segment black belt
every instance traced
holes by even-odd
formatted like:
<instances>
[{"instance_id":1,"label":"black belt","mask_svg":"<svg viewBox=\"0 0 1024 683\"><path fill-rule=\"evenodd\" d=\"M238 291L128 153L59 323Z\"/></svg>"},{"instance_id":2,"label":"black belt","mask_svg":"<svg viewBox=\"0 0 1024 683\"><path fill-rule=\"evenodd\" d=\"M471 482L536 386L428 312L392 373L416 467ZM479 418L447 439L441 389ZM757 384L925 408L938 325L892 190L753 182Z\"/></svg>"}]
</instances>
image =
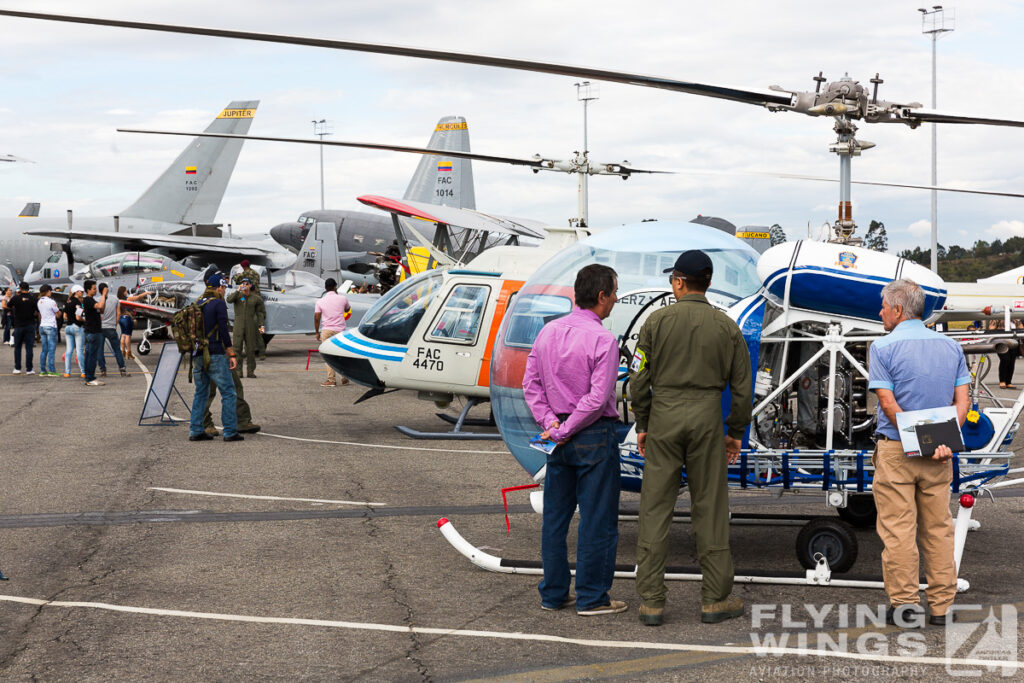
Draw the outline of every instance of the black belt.
<instances>
[{"instance_id":1,"label":"black belt","mask_svg":"<svg viewBox=\"0 0 1024 683\"><path fill-rule=\"evenodd\" d=\"M556 414L556 418L559 420L560 424L564 424L571 414ZM610 422L616 422L617 418L603 416L594 422L600 422L607 421Z\"/></svg>"},{"instance_id":2,"label":"black belt","mask_svg":"<svg viewBox=\"0 0 1024 683\"><path fill-rule=\"evenodd\" d=\"M885 435L880 433L875 433L875 442L882 441L898 441L898 439L893 439Z\"/></svg>"}]
</instances>

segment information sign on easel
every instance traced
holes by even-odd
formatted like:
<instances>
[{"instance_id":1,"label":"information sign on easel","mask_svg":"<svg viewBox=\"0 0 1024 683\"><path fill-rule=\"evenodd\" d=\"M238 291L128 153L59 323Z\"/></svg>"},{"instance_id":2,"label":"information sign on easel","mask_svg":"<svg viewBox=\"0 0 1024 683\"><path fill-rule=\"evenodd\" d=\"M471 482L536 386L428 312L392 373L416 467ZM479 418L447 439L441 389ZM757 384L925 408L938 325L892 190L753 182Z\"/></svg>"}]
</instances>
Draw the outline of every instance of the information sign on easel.
<instances>
[{"instance_id":1,"label":"information sign on easel","mask_svg":"<svg viewBox=\"0 0 1024 683\"><path fill-rule=\"evenodd\" d=\"M178 421L170 415L168 408L172 393L176 394L183 404L186 411L190 411L190 406L174 385L182 359L182 355L174 343L165 343L162 347L161 353L148 390L139 421L139 426L173 425Z\"/></svg>"}]
</instances>

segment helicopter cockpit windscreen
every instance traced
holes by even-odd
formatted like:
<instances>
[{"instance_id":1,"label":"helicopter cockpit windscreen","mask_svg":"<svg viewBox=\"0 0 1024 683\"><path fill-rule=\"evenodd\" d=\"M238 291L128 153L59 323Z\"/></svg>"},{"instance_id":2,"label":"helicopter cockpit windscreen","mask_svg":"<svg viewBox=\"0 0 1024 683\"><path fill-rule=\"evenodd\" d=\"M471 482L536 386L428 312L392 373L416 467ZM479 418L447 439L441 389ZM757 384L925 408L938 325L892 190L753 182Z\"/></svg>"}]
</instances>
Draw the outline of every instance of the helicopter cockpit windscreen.
<instances>
[{"instance_id":1,"label":"helicopter cockpit windscreen","mask_svg":"<svg viewBox=\"0 0 1024 683\"><path fill-rule=\"evenodd\" d=\"M366 313L358 328L360 333L368 338L379 341L406 345L433 299L439 292L445 273L432 270L421 274L400 284L392 289Z\"/></svg>"},{"instance_id":2,"label":"helicopter cockpit windscreen","mask_svg":"<svg viewBox=\"0 0 1024 683\"><path fill-rule=\"evenodd\" d=\"M511 452L532 477L545 463L544 454L531 447L529 442L539 429L523 398L522 379L527 357L543 325L571 312L573 306L574 284L578 271L586 265L597 263L613 267L618 274L618 301L603 325L621 340L630 333L631 324L652 299L672 303L671 290L665 269L671 268L681 251L700 248L712 259L714 274L707 298L714 305L725 308L755 293L762 286L756 270L758 255L753 248L723 231L703 225L678 221L655 221L622 226L597 232L551 258L532 275L509 306L496 342L492 358L490 391L494 417Z\"/></svg>"}]
</instances>

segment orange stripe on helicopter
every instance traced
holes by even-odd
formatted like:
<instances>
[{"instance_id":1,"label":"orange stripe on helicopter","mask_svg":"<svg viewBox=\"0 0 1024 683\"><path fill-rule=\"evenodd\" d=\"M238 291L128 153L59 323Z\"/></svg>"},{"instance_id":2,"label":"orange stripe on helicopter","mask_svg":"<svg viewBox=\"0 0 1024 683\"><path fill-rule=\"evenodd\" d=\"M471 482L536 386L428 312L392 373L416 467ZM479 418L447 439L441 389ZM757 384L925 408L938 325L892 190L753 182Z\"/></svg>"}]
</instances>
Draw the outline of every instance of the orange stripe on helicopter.
<instances>
[{"instance_id":1,"label":"orange stripe on helicopter","mask_svg":"<svg viewBox=\"0 0 1024 683\"><path fill-rule=\"evenodd\" d=\"M523 286L524 281L506 280L503 284L497 299L491 326L483 353L481 368L478 379L477 385L483 387L489 387L490 381L490 363L493 349L498 330L503 319L511 296Z\"/></svg>"}]
</instances>

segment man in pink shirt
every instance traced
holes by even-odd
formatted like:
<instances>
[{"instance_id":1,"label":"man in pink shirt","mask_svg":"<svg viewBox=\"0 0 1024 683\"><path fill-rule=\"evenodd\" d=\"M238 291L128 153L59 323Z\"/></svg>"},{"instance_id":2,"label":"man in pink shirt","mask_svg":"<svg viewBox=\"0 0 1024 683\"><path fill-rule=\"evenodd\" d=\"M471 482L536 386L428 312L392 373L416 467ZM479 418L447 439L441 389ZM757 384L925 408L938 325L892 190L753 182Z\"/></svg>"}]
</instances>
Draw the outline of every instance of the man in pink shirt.
<instances>
[{"instance_id":1,"label":"man in pink shirt","mask_svg":"<svg viewBox=\"0 0 1024 683\"><path fill-rule=\"evenodd\" d=\"M325 282L325 294L317 302L315 306L314 323L318 341L323 341L330 338L346 329L346 320L350 314L351 308L347 297L337 293L337 282L332 278L328 278ZM321 383L321 387L333 387L337 386L335 370L327 365L328 376L325 381ZM348 384L349 380L343 376L342 384Z\"/></svg>"},{"instance_id":2,"label":"man in pink shirt","mask_svg":"<svg viewBox=\"0 0 1024 683\"><path fill-rule=\"evenodd\" d=\"M579 270L575 284L576 311L542 327L528 358L523 381L525 399L542 430L542 436L559 444L548 456L545 475L542 538L542 560L544 577L538 588L544 610L556 610L576 603L577 613L582 616L618 613L627 610L626 602L611 599L608 593L613 581L618 538L618 510L620 486L618 443L615 427L619 415L615 403L615 389L619 366L619 351L616 337L602 326L617 301L617 278L614 269L596 263ZM577 503L581 512L578 532L575 599L569 594L570 572L567 555L567 534Z\"/></svg>"}]
</instances>

